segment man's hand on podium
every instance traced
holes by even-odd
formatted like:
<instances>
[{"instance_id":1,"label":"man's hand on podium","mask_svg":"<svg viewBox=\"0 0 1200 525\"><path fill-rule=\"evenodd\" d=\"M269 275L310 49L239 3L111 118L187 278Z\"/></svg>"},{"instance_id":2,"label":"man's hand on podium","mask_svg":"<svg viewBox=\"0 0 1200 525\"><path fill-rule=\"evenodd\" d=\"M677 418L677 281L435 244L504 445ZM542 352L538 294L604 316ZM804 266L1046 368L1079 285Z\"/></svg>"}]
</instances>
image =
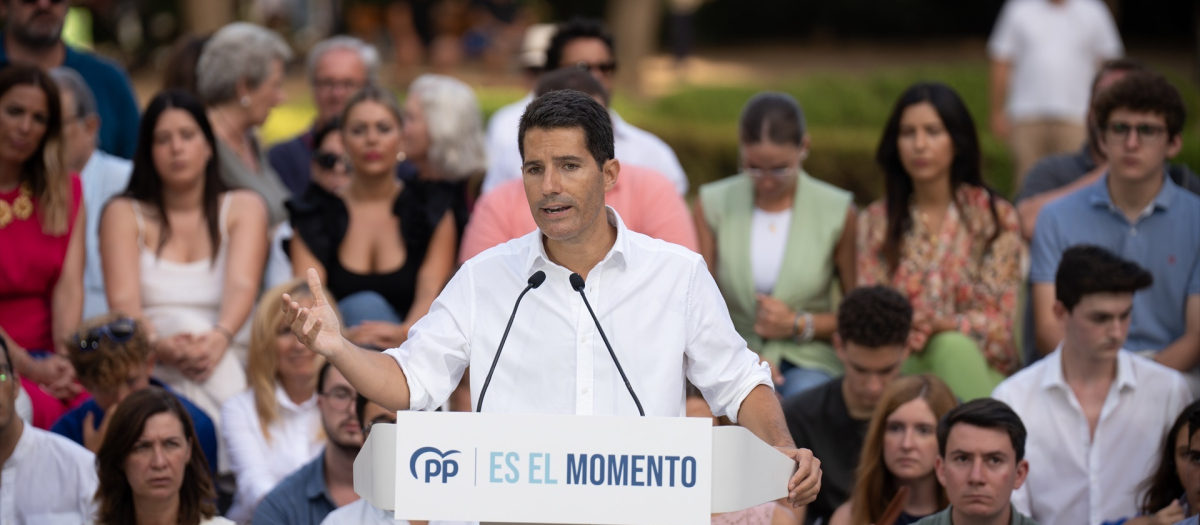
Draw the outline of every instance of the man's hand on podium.
<instances>
[{"instance_id":1,"label":"man's hand on podium","mask_svg":"<svg viewBox=\"0 0 1200 525\"><path fill-rule=\"evenodd\" d=\"M789 481L787 501L795 508L807 505L815 500L821 486L822 471L820 466L821 462L813 454L810 450L791 447L774 447L778 450L793 459L797 464L797 470Z\"/></svg>"},{"instance_id":2,"label":"man's hand on podium","mask_svg":"<svg viewBox=\"0 0 1200 525\"><path fill-rule=\"evenodd\" d=\"M340 323L336 314L326 299L320 279L316 271L311 268L307 272L308 285L314 301L310 308L303 308L287 294L283 295L282 307L285 315L285 321L302 344L317 353L327 358L332 358L332 354L344 348L344 339L340 331Z\"/></svg>"}]
</instances>

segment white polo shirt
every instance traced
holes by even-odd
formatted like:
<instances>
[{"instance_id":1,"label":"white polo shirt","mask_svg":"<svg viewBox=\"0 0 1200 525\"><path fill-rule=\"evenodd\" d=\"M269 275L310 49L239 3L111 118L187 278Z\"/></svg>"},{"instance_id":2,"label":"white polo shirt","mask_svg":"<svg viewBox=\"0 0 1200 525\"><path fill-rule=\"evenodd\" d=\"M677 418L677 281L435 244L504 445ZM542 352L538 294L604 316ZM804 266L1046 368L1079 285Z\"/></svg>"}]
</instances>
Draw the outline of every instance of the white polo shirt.
<instances>
[{"instance_id":1,"label":"white polo shirt","mask_svg":"<svg viewBox=\"0 0 1200 525\"><path fill-rule=\"evenodd\" d=\"M620 162L650 168L661 173L671 181L681 195L687 194L688 186L687 176L670 146L653 134L627 123L614 110L609 110L613 125L615 156ZM481 190L485 193L507 181L520 178L522 165L518 143L519 121L529 103L533 101L533 94L529 95L496 111L489 120L487 134L488 167Z\"/></svg>"},{"instance_id":2,"label":"white polo shirt","mask_svg":"<svg viewBox=\"0 0 1200 525\"><path fill-rule=\"evenodd\" d=\"M485 397L484 412L595 415L635 415L639 414L580 296L568 283L571 271L548 260L539 229L527 235L487 250L465 263L434 302L428 314L414 325L409 338L400 348L387 351L406 372L413 410L431 410L445 403L469 364L472 401L477 399L516 300L531 274L543 270L547 280L523 299ZM607 207L608 221L618 229L615 245L587 276L586 295L648 416L676 417L685 415L685 378L697 386L716 414L736 418L743 399L758 385L771 386L770 372L735 331L723 299L703 259L687 249L628 230L615 211Z\"/></svg>"},{"instance_id":3,"label":"white polo shirt","mask_svg":"<svg viewBox=\"0 0 1200 525\"><path fill-rule=\"evenodd\" d=\"M1123 349L1118 354L1117 375L1106 398L1094 436L1090 438L1087 419L1063 374L1061 347L1053 353L1009 378L996 387L992 397L1008 403L1021 418L1027 431L1026 456L1031 467L1025 484L1013 494L1012 501L1017 510L1043 525L1094 525L1137 515L1141 483L1154 472L1159 460L1161 443L1178 415L1193 399L1183 374Z\"/></svg>"},{"instance_id":4,"label":"white polo shirt","mask_svg":"<svg viewBox=\"0 0 1200 525\"><path fill-rule=\"evenodd\" d=\"M9 459L4 462L0 476L0 525L73 525L93 523L97 507L93 499L98 486L94 454L64 437L25 424L23 431Z\"/></svg>"},{"instance_id":5,"label":"white polo shirt","mask_svg":"<svg viewBox=\"0 0 1200 525\"><path fill-rule=\"evenodd\" d=\"M1123 45L1111 14L1102 0L1065 0L1060 6L1048 0L1008 0L1002 9L988 43L988 51L991 59L1009 61L1012 65L1006 110L1014 121L1051 118L1084 124L1090 100L1091 83L1099 65L1106 60L1123 55Z\"/></svg>"}]
</instances>

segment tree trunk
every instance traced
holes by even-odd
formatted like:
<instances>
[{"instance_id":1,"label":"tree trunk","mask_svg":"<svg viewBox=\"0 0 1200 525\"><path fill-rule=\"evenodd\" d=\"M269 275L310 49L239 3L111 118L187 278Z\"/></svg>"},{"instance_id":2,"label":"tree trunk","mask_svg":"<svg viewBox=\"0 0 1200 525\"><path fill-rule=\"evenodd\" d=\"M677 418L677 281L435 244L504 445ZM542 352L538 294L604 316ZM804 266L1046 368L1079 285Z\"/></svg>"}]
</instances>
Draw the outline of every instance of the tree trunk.
<instances>
[{"instance_id":1,"label":"tree trunk","mask_svg":"<svg viewBox=\"0 0 1200 525\"><path fill-rule=\"evenodd\" d=\"M236 0L184 0L184 7L183 12L187 31L194 34L209 33L235 20Z\"/></svg>"},{"instance_id":2,"label":"tree trunk","mask_svg":"<svg viewBox=\"0 0 1200 525\"><path fill-rule=\"evenodd\" d=\"M658 34L662 13L662 4L656 0L613 0L609 2L608 23L614 34L619 68L618 83L626 92L636 97L641 95L641 77L639 67L641 60L656 51L658 40Z\"/></svg>"}]
</instances>

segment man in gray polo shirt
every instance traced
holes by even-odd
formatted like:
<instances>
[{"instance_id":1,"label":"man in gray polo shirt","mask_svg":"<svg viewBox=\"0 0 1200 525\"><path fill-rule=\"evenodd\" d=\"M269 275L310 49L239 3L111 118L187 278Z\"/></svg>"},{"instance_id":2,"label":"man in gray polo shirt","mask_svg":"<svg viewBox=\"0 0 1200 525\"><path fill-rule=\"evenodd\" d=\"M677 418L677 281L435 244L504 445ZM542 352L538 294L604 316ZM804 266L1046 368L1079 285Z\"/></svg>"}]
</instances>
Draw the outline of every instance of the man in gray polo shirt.
<instances>
[{"instance_id":1,"label":"man in gray polo shirt","mask_svg":"<svg viewBox=\"0 0 1200 525\"><path fill-rule=\"evenodd\" d=\"M1032 244L1032 299L1037 347L1042 356L1052 351L1063 338L1063 330L1051 312L1055 300L1054 277L1063 252L1073 245L1090 244L1101 246L1144 267L1154 275L1154 286L1136 294L1126 348L1151 355L1160 363L1182 371L1190 371L1200 364L1200 197L1181 189L1165 173L1166 161L1181 150L1185 109L1179 92L1159 74L1134 71L1100 95L1093 107L1101 131L1100 144L1109 160L1108 172L1097 182L1045 207L1038 217Z\"/></svg>"}]
</instances>

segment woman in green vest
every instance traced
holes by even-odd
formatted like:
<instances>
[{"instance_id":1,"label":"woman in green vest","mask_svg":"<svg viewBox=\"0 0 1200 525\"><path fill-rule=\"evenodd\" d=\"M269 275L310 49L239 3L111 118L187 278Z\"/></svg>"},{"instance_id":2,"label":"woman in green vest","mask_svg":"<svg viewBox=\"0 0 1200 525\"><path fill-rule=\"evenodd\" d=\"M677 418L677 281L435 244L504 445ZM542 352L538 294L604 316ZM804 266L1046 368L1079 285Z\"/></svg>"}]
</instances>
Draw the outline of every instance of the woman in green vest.
<instances>
[{"instance_id":1,"label":"woman in green vest","mask_svg":"<svg viewBox=\"0 0 1200 525\"><path fill-rule=\"evenodd\" d=\"M772 365L781 395L790 396L841 375L843 369L830 342L837 326L832 302L833 280L837 276L843 294L855 285L856 214L850 193L809 176L801 166L809 151L803 112L794 98L784 93L764 92L752 97L740 116L739 139L743 173L701 186L694 213L702 253L722 292L736 329L752 349Z\"/></svg>"}]
</instances>

